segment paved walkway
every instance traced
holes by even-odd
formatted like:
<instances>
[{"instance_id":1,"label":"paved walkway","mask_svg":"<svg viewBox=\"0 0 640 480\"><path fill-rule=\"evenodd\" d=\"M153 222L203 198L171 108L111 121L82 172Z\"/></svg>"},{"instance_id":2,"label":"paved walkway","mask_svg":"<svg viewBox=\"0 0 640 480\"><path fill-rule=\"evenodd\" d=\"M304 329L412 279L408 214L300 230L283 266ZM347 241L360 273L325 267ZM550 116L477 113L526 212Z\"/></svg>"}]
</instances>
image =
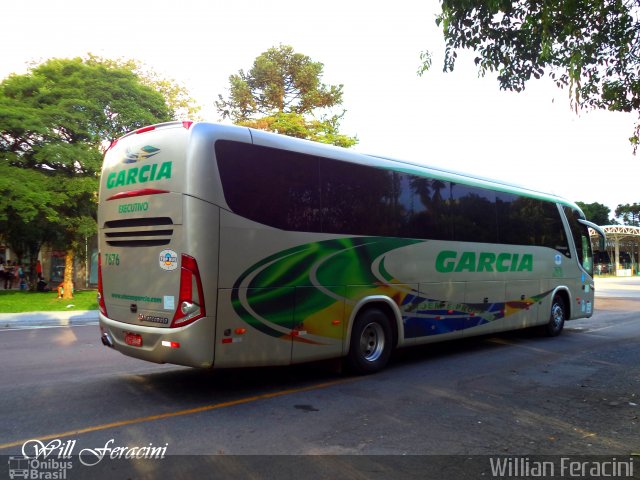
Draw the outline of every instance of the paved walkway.
<instances>
[{"instance_id":1,"label":"paved walkway","mask_svg":"<svg viewBox=\"0 0 640 480\"><path fill-rule=\"evenodd\" d=\"M34 327L67 326L94 324L98 323L98 310L91 310L87 311L61 311L39 312L11 313L4 313L0 314L0 329Z\"/></svg>"}]
</instances>

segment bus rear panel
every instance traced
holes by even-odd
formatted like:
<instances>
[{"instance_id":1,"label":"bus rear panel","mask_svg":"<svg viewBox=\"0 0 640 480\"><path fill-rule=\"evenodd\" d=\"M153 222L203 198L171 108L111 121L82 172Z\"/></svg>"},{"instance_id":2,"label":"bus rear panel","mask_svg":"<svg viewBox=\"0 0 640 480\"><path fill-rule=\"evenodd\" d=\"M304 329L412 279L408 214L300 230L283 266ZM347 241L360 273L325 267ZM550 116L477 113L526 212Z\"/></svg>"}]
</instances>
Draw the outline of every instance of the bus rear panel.
<instances>
[{"instance_id":1,"label":"bus rear panel","mask_svg":"<svg viewBox=\"0 0 640 480\"><path fill-rule=\"evenodd\" d=\"M100 321L103 342L127 355L155 362L207 367L213 364L214 318L216 299L217 251L219 209L211 203L192 194L193 182L187 181L191 123L176 122L138 130L121 138L106 153L102 174L98 217L100 236L99 288L100 304ZM206 256L198 255L197 251L206 252Z\"/></svg>"}]
</instances>

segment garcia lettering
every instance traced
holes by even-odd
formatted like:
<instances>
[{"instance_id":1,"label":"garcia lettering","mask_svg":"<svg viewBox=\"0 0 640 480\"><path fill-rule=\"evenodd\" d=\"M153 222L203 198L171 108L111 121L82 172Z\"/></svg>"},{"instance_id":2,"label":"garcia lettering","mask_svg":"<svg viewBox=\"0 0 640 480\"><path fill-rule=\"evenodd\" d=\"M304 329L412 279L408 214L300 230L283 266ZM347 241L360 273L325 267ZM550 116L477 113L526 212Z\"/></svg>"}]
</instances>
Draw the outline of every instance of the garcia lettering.
<instances>
[{"instance_id":1,"label":"garcia lettering","mask_svg":"<svg viewBox=\"0 0 640 480\"><path fill-rule=\"evenodd\" d=\"M132 167L128 169L110 173L107 178L106 185L107 189L141 183L145 183L165 179L170 179L172 175L172 162L168 161L161 164L147 164L140 167Z\"/></svg>"},{"instance_id":2,"label":"garcia lettering","mask_svg":"<svg viewBox=\"0 0 640 480\"><path fill-rule=\"evenodd\" d=\"M449 251L445 250L440 252L436 258L435 267L437 272L444 273L481 272L516 272L527 271L531 272L533 269L533 254L503 253L498 254L491 252L463 252Z\"/></svg>"}]
</instances>

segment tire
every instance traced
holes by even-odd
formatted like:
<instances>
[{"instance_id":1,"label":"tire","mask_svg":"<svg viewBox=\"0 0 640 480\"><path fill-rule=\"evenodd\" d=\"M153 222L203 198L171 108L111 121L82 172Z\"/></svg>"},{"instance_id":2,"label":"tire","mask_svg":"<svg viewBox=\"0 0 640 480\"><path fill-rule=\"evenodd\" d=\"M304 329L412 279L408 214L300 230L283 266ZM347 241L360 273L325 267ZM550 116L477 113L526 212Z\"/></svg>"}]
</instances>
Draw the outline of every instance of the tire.
<instances>
[{"instance_id":1,"label":"tire","mask_svg":"<svg viewBox=\"0 0 640 480\"><path fill-rule=\"evenodd\" d=\"M551 337L557 336L562 332L567 315L565 303L564 299L559 295L556 294L553 298L550 314L549 322L544 326L542 331L546 336Z\"/></svg>"},{"instance_id":2,"label":"tire","mask_svg":"<svg viewBox=\"0 0 640 480\"><path fill-rule=\"evenodd\" d=\"M351 371L360 375L372 374L381 370L387 365L393 348L393 336L388 316L378 308L372 308L364 311L357 316L352 329L349 352L346 361Z\"/></svg>"}]
</instances>

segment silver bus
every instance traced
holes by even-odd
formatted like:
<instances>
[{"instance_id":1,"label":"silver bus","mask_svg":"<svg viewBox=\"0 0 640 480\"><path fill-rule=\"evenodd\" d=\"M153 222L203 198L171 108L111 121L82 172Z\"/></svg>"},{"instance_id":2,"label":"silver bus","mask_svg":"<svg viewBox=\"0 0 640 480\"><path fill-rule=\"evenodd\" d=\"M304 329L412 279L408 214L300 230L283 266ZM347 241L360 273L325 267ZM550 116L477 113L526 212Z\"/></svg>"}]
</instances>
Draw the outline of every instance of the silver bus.
<instances>
[{"instance_id":1,"label":"silver bus","mask_svg":"<svg viewBox=\"0 0 640 480\"><path fill-rule=\"evenodd\" d=\"M247 128L207 123L174 122L141 128L113 142L105 155L99 197L99 299L102 342L124 354L153 362L211 368L280 365L343 357L355 372L372 373L384 367L395 348L535 326L549 336L559 335L566 320L592 316L594 299L593 260L588 228L601 229L587 221L577 205L556 196L486 179L375 156Z\"/></svg>"}]
</instances>

